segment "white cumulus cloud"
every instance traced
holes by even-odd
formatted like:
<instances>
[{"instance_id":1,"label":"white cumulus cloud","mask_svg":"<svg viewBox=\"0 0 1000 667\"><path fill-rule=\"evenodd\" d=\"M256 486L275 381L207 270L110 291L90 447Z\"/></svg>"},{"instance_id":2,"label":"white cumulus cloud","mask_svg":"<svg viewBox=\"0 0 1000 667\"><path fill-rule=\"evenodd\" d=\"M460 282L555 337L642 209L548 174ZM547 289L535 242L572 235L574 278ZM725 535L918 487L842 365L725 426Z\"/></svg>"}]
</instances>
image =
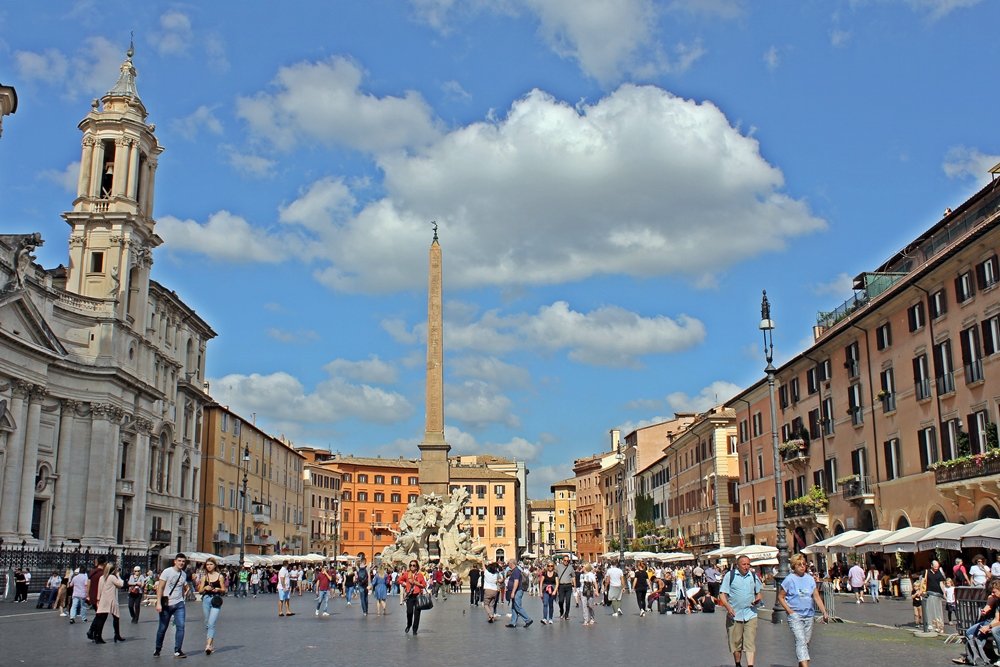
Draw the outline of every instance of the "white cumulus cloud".
<instances>
[{"instance_id":1,"label":"white cumulus cloud","mask_svg":"<svg viewBox=\"0 0 1000 667\"><path fill-rule=\"evenodd\" d=\"M1000 155L984 153L978 149L964 146L957 146L949 150L942 165L945 174L950 178L971 179L984 184L990 181L991 177L989 170L1000 163Z\"/></svg>"},{"instance_id":2,"label":"white cumulus cloud","mask_svg":"<svg viewBox=\"0 0 1000 667\"><path fill-rule=\"evenodd\" d=\"M179 10L169 10L160 16L159 21L160 29L150 34L150 40L160 55L185 55L190 51L194 37L190 17Z\"/></svg>"},{"instance_id":3,"label":"white cumulus cloud","mask_svg":"<svg viewBox=\"0 0 1000 667\"><path fill-rule=\"evenodd\" d=\"M186 139L193 140L200 131L204 130L212 134L219 135L223 134L223 126L215 114L216 107L205 105L201 105L190 114L176 119L171 122L172 129Z\"/></svg>"},{"instance_id":4,"label":"white cumulus cloud","mask_svg":"<svg viewBox=\"0 0 1000 667\"><path fill-rule=\"evenodd\" d=\"M381 151L419 145L435 140L438 134L430 107L418 92L409 91L398 97L378 97L360 89L364 73L356 64L343 57L333 57L320 62L302 62L280 69L275 79L273 92L261 92L251 97L242 97L237 99L237 115L246 121L252 133L267 139L278 147L290 148L300 142L317 140L329 145L340 145L365 151Z\"/></svg>"},{"instance_id":5,"label":"white cumulus cloud","mask_svg":"<svg viewBox=\"0 0 1000 667\"><path fill-rule=\"evenodd\" d=\"M398 372L393 364L383 361L375 354L364 360L357 360L337 359L326 364L323 368L330 374L336 376L342 376L352 380L375 384L394 384L398 378Z\"/></svg>"},{"instance_id":6,"label":"white cumulus cloud","mask_svg":"<svg viewBox=\"0 0 1000 667\"><path fill-rule=\"evenodd\" d=\"M713 382L702 389L696 396L691 396L681 391L669 393L666 399L671 408L676 412L703 412L719 404L727 401L742 391L743 387L727 381L720 381Z\"/></svg>"},{"instance_id":7,"label":"white cumulus cloud","mask_svg":"<svg viewBox=\"0 0 1000 667\"><path fill-rule=\"evenodd\" d=\"M80 171L80 165L79 161L75 161L68 164L64 170L45 170L40 173L40 177L56 184L67 192L76 193Z\"/></svg>"},{"instance_id":8,"label":"white cumulus cloud","mask_svg":"<svg viewBox=\"0 0 1000 667\"><path fill-rule=\"evenodd\" d=\"M202 253L217 259L234 262L250 262L273 263L284 261L291 256L289 245L277 237L253 228L245 219L228 211L223 210L212 214L203 224L191 219L181 220L173 216L165 216L157 222L157 231L164 239L171 251L186 251Z\"/></svg>"},{"instance_id":9,"label":"white cumulus cloud","mask_svg":"<svg viewBox=\"0 0 1000 667\"><path fill-rule=\"evenodd\" d=\"M73 54L67 55L58 49L48 49L42 52L18 51L14 54L15 67L23 80L33 80L49 85L61 87L66 98L74 99L83 96L101 96L113 87L117 80L119 67L125 57L125 49L115 45L102 36L82 39Z\"/></svg>"},{"instance_id":10,"label":"white cumulus cloud","mask_svg":"<svg viewBox=\"0 0 1000 667\"><path fill-rule=\"evenodd\" d=\"M450 398L446 402L445 413L449 418L475 428L482 428L491 424L502 424L514 429L520 425L520 421L512 412L513 404L509 397L499 392L496 386L481 380L466 380L460 384L446 387L445 395Z\"/></svg>"}]
</instances>

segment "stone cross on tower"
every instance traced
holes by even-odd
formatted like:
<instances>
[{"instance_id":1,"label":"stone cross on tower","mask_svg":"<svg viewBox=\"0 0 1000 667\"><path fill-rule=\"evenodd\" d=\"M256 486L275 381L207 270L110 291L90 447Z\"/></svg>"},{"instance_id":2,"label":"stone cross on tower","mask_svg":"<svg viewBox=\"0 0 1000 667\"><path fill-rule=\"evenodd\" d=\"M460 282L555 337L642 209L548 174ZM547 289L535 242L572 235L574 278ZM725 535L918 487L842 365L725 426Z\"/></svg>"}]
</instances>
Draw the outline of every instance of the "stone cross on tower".
<instances>
[{"instance_id":1,"label":"stone cross on tower","mask_svg":"<svg viewBox=\"0 0 1000 667\"><path fill-rule=\"evenodd\" d=\"M436 222L434 226L434 234L429 253L429 273L425 428L423 440L419 446L421 454L419 466L419 480L422 494L448 495L450 476L448 457L450 447L445 440L444 429L443 386L442 277L442 254L438 239Z\"/></svg>"}]
</instances>

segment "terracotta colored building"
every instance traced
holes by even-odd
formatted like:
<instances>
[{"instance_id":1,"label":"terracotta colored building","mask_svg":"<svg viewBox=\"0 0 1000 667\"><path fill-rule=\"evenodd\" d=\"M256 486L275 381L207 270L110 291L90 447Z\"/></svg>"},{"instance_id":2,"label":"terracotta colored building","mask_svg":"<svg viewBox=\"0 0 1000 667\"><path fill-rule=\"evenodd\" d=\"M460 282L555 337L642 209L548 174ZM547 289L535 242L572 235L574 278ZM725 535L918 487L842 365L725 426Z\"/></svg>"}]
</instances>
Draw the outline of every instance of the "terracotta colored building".
<instances>
[{"instance_id":1,"label":"terracotta colored building","mask_svg":"<svg viewBox=\"0 0 1000 667\"><path fill-rule=\"evenodd\" d=\"M997 447L996 423L1000 415L1000 303L998 251L1000 244L1000 184L995 180L879 266L855 278L855 294L838 308L818 315L814 345L778 369L775 400L782 464L782 486L792 550L845 530L931 525L945 521L964 522L1000 514L995 489L1000 477L1000 451ZM746 542L774 544L775 498L767 384L762 380L726 404L738 414L742 533ZM823 490L815 499L807 497L813 485Z\"/></svg>"}]
</instances>

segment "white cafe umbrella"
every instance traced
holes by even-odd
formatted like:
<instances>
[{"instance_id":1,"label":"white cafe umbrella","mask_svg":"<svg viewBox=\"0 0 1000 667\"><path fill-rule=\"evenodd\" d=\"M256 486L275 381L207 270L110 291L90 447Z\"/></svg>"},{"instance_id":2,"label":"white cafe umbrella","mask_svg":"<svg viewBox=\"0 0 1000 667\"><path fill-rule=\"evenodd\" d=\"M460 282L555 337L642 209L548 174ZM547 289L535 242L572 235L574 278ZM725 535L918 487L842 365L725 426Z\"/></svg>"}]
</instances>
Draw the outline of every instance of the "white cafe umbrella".
<instances>
[{"instance_id":1,"label":"white cafe umbrella","mask_svg":"<svg viewBox=\"0 0 1000 667\"><path fill-rule=\"evenodd\" d=\"M855 538L861 538L867 534L863 531L851 530L830 537L803 548L801 551L807 554L811 554L829 552L831 547L836 546L844 542L849 541Z\"/></svg>"},{"instance_id":2,"label":"white cafe umbrella","mask_svg":"<svg viewBox=\"0 0 1000 667\"><path fill-rule=\"evenodd\" d=\"M838 540L835 544L828 545L828 552L833 553L848 553L856 551L857 545L874 537L877 538L887 536L891 531L885 530L874 530L865 532L847 539Z\"/></svg>"},{"instance_id":3,"label":"white cafe umbrella","mask_svg":"<svg viewBox=\"0 0 1000 667\"><path fill-rule=\"evenodd\" d=\"M894 544L894 551L908 552L912 553L934 548L934 537L952 528L958 527L961 524L945 522L937 525L926 528L908 537L906 541L900 542Z\"/></svg>"},{"instance_id":4,"label":"white cafe umbrella","mask_svg":"<svg viewBox=\"0 0 1000 667\"><path fill-rule=\"evenodd\" d=\"M972 537L983 534L991 529L1000 527L1000 519L986 518L940 532L935 535L924 538L918 545L922 549L937 548L958 551L962 550L962 538L967 536ZM924 541L933 546L924 546Z\"/></svg>"},{"instance_id":5,"label":"white cafe umbrella","mask_svg":"<svg viewBox=\"0 0 1000 667\"><path fill-rule=\"evenodd\" d=\"M908 546L912 537L919 534L925 530L925 528L909 526L895 531L881 540L881 550L886 553L892 553L897 551L912 551L916 549L914 544L912 549L904 548Z\"/></svg>"},{"instance_id":6,"label":"white cafe umbrella","mask_svg":"<svg viewBox=\"0 0 1000 667\"><path fill-rule=\"evenodd\" d=\"M1000 549L1000 525L991 525L993 526L975 530L975 534L964 535L961 541L962 548L971 548Z\"/></svg>"}]
</instances>

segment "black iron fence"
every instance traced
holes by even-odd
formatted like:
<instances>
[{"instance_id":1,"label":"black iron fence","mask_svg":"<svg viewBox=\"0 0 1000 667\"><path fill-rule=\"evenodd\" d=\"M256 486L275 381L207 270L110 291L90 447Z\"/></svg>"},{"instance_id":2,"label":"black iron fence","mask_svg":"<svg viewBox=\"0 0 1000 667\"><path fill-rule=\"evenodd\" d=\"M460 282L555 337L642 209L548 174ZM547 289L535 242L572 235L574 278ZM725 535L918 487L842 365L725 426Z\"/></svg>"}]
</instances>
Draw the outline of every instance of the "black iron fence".
<instances>
[{"instance_id":1,"label":"black iron fence","mask_svg":"<svg viewBox=\"0 0 1000 667\"><path fill-rule=\"evenodd\" d=\"M46 549L17 544L0 543L0 596L6 590L8 573L16 568L27 568L31 574L28 593L38 593L44 588L46 582L54 571L63 577L67 569L80 569L86 571L93 567L95 561L100 555L118 563L121 572L128 574L136 566L140 567L144 573L148 570L158 571L159 551L133 550L113 547L109 548L74 548Z\"/></svg>"}]
</instances>

